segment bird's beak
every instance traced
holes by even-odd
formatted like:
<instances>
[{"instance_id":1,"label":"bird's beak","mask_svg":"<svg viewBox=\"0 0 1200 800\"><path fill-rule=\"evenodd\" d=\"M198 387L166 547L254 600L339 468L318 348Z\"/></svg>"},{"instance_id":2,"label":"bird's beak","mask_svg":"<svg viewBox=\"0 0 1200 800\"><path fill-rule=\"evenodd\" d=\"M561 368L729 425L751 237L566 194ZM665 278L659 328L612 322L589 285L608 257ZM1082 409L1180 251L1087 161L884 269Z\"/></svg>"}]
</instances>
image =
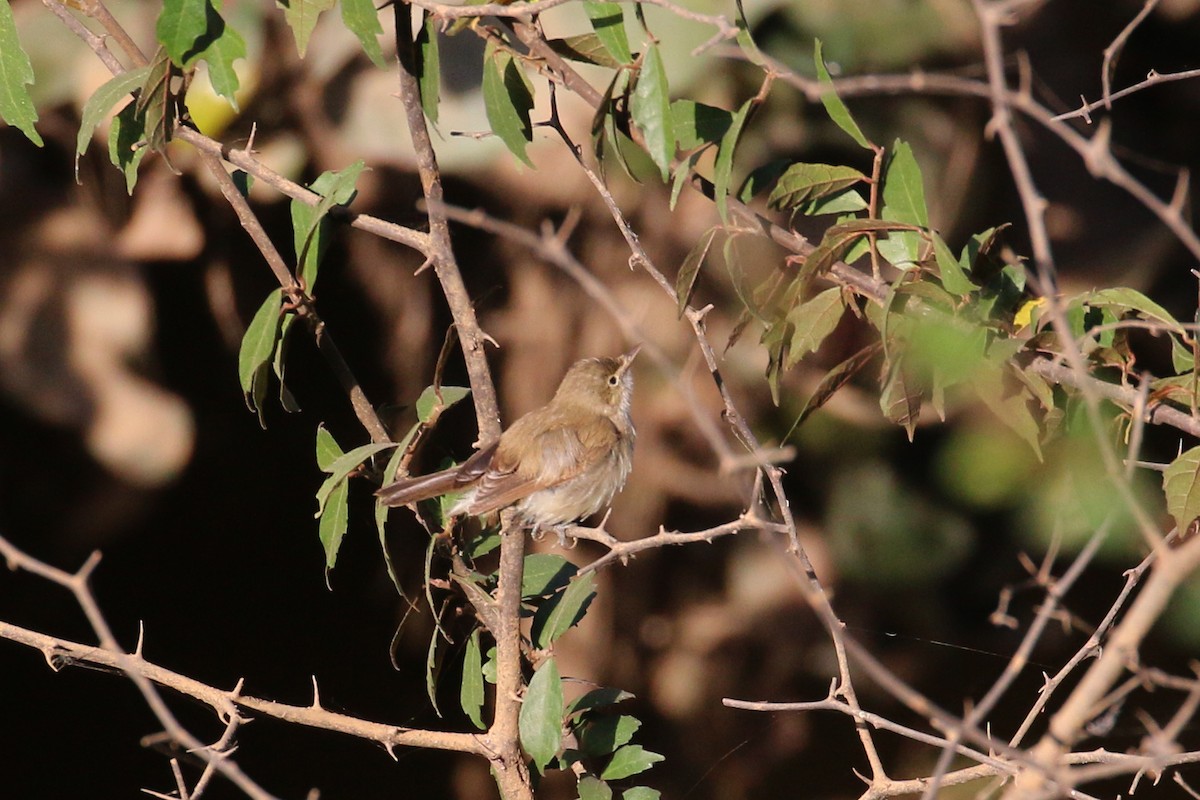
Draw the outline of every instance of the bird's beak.
<instances>
[{"instance_id":1,"label":"bird's beak","mask_svg":"<svg viewBox=\"0 0 1200 800\"><path fill-rule=\"evenodd\" d=\"M627 370L642 348L642 344L639 344L620 357L621 365L621 371L623 372Z\"/></svg>"}]
</instances>

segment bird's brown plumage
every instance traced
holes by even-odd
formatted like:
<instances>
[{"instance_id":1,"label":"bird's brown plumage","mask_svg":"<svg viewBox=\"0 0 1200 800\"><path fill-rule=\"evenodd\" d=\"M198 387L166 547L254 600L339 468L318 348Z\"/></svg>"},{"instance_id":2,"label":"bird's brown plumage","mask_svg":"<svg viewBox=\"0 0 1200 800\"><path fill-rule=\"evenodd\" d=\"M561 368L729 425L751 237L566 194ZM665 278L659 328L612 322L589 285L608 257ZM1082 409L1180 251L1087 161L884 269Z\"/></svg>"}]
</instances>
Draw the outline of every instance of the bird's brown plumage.
<instances>
[{"instance_id":1,"label":"bird's brown plumage","mask_svg":"<svg viewBox=\"0 0 1200 800\"><path fill-rule=\"evenodd\" d=\"M458 466L431 475L397 481L377 493L387 505L403 505L450 492L466 492L451 510L451 514L487 515L514 504L530 522L540 526L557 526L587 517L604 507L623 485L630 469L635 434L630 415L632 380L629 369L638 348L620 357L585 359L571 366L550 402L518 419L494 444L484 447Z\"/></svg>"}]
</instances>

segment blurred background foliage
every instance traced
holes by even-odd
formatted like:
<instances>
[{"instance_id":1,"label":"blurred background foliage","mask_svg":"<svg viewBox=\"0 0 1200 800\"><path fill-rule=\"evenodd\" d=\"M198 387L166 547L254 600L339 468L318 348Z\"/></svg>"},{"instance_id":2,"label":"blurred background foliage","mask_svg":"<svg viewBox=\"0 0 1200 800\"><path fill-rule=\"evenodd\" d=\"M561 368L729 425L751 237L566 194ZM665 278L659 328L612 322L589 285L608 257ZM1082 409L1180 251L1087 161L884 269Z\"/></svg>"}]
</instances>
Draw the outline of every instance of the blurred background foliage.
<instances>
[{"instance_id":1,"label":"blurred background foliage","mask_svg":"<svg viewBox=\"0 0 1200 800\"><path fill-rule=\"evenodd\" d=\"M0 135L0 530L21 547L68 569L99 547L98 596L126 644L144 621L147 657L208 682L303 704L317 675L326 706L372 719L462 728L464 719L435 720L422 687L429 619L411 623L400 643L401 671L390 667L387 646L401 612L370 529L369 486L352 488L353 524L327 591L311 498L320 481L311 446L320 421L348 446L364 438L310 341L294 341L288 375L302 412L268 408L266 431L244 407L235 372L238 339L273 280L186 144L146 158L132 198L97 141L73 181L71 162L81 106L108 73L39 2L13 2L21 38L35 65L41 151L10 128ZM787 483L804 544L850 628L900 675L950 706L992 684L1020 635L988 620L1003 587L1016 589L1011 614L1025 621L1040 598L1018 557L1073 552L1117 506L1082 419L1037 453L981 406L959 403L945 421L923 414L913 442L882 417L870 379L849 385L796 432ZM649 776L666 797L701 798L854 797L862 787L851 771L862 754L843 718L729 711L719 698L819 699L826 691L834 657L774 542L746 534L705 546L655 551L602 573L599 597L582 627L559 645L562 673L635 692L646 745L668 757ZM341 24L323 19L301 60L281 19L260 2L225 0L223 14L248 42L236 112L197 79L186 99L198 128L237 147L250 140L265 163L298 181L366 159L355 209L419 226L418 186L392 71L373 67ZM628 250L570 154L551 133L539 131L529 151L537 170L518 165L496 138L470 135L488 128L478 84L483 42L469 31L442 38L443 98L436 142L450 201L532 228L579 208L584 217L571 246L628 313L682 370L705 414L717 420L721 403L673 306L642 272L628 270ZM153 725L127 685L80 669L56 675L27 653L6 653L5 783L15 796L123 796L164 782L162 759L133 746ZM342 228L329 249L317 304L369 396L404 430L451 318L413 252ZM506 421L543 402L573 359L623 350L617 326L574 282L512 243L460 228L454 244L485 329L502 345L492 353ZM1019 119L1034 175L1050 202L1048 217L1065 294L1117 284L1139 288L1185 321L1197 314L1186 252L1133 198L1092 178L1083 163L1043 130ZM750 0L745 7L762 49L797 72L810 75L815 36L837 74L946 70L980 77L978 26L965 0ZM989 110L979 98L904 95L849 98L855 117L876 141L907 140L922 167L933 226L957 249L971 233L1011 221L1003 241L1013 254L1029 253L1021 212L1000 147L986 133ZM634 413L640 434L634 472L608 525L622 539L716 525L741 511L747 487L721 472L677 387L640 363ZM355 742L260 721L242 731L241 766L277 793L297 797L316 785L328 796L474 798L493 792L484 765L448 754L404 751L396 762ZM1057 0L1040 5L1006 33L1009 53L1026 52L1037 97L1060 112L1100 95L1101 53L1142 4ZM1160 85L1117 103L1112 114L1118 154L1160 195L1169 196L1180 166L1196 174L1200 83ZM757 335L746 335L724 355L723 374L759 437L778 443L826 370L866 344L859 323L847 317L818 351L783 376L780 406L772 403ZM871 167L820 108L780 82L741 139L735 176L779 158ZM647 7L648 24L660 35L673 94L732 110L758 89L762 72L725 52L691 55L712 31ZM640 186L610 167L610 186L653 258L672 270L718 218L710 202L686 191L672 214L652 168ZM1102 562L1067 599L1073 620L1044 639L1033 659L1050 671L1082 643L1142 554L1129 523L1117 520ZM1127 44L1113 85L1195 65L1200 19L1196 0L1163 1ZM0 583L0 618L61 635L88 638L68 598L20 574ZM720 258L704 268L695 296L715 343L727 340L743 306ZM1164 664L1181 663L1196 644L1200 589L1188 589L1149 645ZM389 540L407 582L417 585L425 543L421 530L398 512ZM463 452L476 433L466 404L447 413L426 457ZM256 184L254 206L281 246L291 238L286 200ZM108 5L139 42L151 42L157 4L115 0ZM771 246L749 243L737 250L742 275L769 275L782 256ZM909 742L882 740L895 777L930 769ZM1139 365L1165 375L1170 349L1150 336L1132 336ZM562 118L577 142L586 142L591 110L560 92ZM583 13L569 4L544 15L549 34L583 31ZM1149 431L1144 458L1168 462L1179 444L1172 431ZM1013 689L1012 723L1031 704L1041 681L1036 669ZM864 704L902 717L893 700L870 685L859 687ZM1110 746L1136 742L1143 730L1131 716L1119 720ZM1165 520L1156 476L1145 473L1146 505ZM196 730L217 730L205 710L183 711ZM819 237L823 222L802 218L798 230ZM709 0L694 9L731 14L730 5ZM545 797L569 797L570 786L544 786ZM451 363L448 382L464 382L461 365ZM533 119L548 113L543 84Z\"/></svg>"}]
</instances>

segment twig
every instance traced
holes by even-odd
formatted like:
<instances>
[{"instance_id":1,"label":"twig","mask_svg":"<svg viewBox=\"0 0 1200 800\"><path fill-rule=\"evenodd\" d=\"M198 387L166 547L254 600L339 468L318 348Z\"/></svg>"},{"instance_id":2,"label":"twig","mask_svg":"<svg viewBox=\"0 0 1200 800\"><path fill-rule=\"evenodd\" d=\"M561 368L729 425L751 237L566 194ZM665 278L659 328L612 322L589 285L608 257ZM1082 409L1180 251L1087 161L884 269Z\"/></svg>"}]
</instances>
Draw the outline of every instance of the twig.
<instances>
[{"instance_id":1,"label":"twig","mask_svg":"<svg viewBox=\"0 0 1200 800\"><path fill-rule=\"evenodd\" d=\"M1053 117L1056 122L1078 118L1083 118L1090 123L1090 113L1101 108L1110 108L1112 102L1151 87L1165 83L1200 78L1200 68L1171 73L1159 73L1155 71L1150 71L1145 79L1137 83L1115 92L1103 99L1092 102L1086 102L1078 109L1060 114Z\"/></svg>"},{"instance_id":2,"label":"twig","mask_svg":"<svg viewBox=\"0 0 1200 800\"><path fill-rule=\"evenodd\" d=\"M134 684L150 709L171 739L187 749L192 750L250 797L256 800L275 800L274 796L257 784L231 759L216 756L205 750L203 743L180 724L154 685L155 681L143 669L145 663L139 655L130 655L122 649L112 632L91 591L90 577L100 560L99 552L93 553L75 573L69 573L35 559L0 536L0 554L11 569L21 569L70 590L100 641L100 647L89 647L35 633L0 621L0 637L36 647L46 655L48 663L54 668L56 658L81 656L76 659L112 667L124 673ZM223 698L212 706L225 717L233 716L233 705Z\"/></svg>"},{"instance_id":3,"label":"twig","mask_svg":"<svg viewBox=\"0 0 1200 800\"><path fill-rule=\"evenodd\" d=\"M1111 109L1112 94L1111 89L1111 80L1117 62L1126 43L1135 30L1148 16L1158 4L1160 0L1146 0L1138 13L1125 27L1104 51L1101 74L1103 106L1107 109Z\"/></svg>"}]
</instances>

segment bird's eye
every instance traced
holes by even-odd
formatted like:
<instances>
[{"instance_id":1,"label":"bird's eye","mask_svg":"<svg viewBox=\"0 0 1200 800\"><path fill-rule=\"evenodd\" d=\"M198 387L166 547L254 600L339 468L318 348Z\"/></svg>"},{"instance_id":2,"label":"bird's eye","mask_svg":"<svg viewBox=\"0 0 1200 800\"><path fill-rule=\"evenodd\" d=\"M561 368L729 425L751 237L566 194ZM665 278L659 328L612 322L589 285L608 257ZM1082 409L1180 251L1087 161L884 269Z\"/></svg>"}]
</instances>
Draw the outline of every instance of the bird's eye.
<instances>
[{"instance_id":1,"label":"bird's eye","mask_svg":"<svg viewBox=\"0 0 1200 800\"><path fill-rule=\"evenodd\" d=\"M617 375L614 374L609 376L608 381L609 385L614 387L618 385L619 379Z\"/></svg>"}]
</instances>

